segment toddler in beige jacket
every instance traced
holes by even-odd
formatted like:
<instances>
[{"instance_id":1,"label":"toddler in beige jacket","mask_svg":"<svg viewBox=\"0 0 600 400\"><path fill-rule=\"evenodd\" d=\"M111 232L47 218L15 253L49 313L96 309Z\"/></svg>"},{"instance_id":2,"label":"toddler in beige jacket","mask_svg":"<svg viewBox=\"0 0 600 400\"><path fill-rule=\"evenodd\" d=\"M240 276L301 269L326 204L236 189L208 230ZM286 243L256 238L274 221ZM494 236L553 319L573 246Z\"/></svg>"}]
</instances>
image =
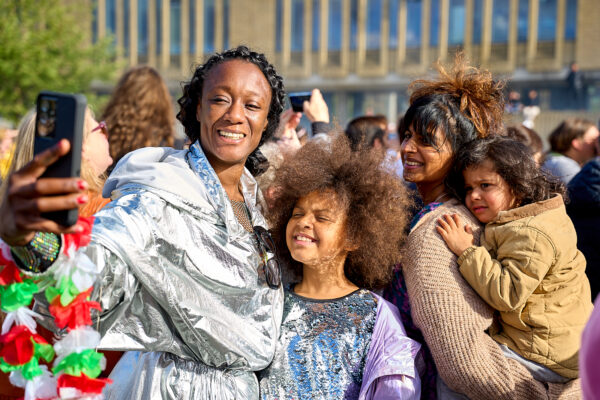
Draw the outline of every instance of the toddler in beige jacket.
<instances>
[{"instance_id":1,"label":"toddler in beige jacket","mask_svg":"<svg viewBox=\"0 0 600 400\"><path fill-rule=\"evenodd\" d=\"M473 141L460 151L448 183L477 219L486 225L481 238L481 246L474 246L472 231L457 215L446 215L438 220L437 230L453 253L457 255L461 274L480 296L500 314L499 324L490 328L490 334L501 346L506 354L525 365L537 380L559 384L578 377L578 355L582 330L592 310L590 288L585 272L585 259L576 246L576 233L572 223L566 213L563 201L564 186L557 180L540 171L526 146L510 139L496 136Z\"/></svg>"}]
</instances>

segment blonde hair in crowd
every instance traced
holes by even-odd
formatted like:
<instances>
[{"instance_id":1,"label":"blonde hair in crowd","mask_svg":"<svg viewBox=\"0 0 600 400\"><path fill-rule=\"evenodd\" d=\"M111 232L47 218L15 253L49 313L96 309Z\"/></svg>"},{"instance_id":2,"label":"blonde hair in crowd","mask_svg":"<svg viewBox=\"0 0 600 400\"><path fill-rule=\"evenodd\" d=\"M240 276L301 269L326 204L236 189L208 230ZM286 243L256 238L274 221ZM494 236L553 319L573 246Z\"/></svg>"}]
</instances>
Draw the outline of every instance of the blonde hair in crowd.
<instances>
[{"instance_id":1,"label":"blonde hair in crowd","mask_svg":"<svg viewBox=\"0 0 600 400\"><path fill-rule=\"evenodd\" d=\"M18 127L18 134L16 138L16 146L11 165L7 177L2 183L0 187L0 201L3 201L8 184L8 177L15 171L20 169L33 159L36 117L36 110L31 110L21 120ZM98 176L94 171L93 167L82 157L81 174L81 178L85 180L88 184L90 191L97 192L101 192L106 176L104 173ZM86 113L84 122L83 139L84 144L95 125L91 127L91 121L94 117L93 112L86 106Z\"/></svg>"}]
</instances>

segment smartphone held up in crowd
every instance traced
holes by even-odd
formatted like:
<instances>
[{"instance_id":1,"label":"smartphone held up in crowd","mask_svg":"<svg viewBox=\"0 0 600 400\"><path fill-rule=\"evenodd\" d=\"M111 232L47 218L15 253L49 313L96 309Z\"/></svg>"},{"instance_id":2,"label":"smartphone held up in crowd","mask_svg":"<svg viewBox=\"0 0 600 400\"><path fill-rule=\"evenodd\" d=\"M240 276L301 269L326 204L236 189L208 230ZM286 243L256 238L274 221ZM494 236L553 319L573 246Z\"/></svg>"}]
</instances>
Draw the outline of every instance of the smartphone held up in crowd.
<instances>
[{"instance_id":1,"label":"smartphone held up in crowd","mask_svg":"<svg viewBox=\"0 0 600 400\"><path fill-rule=\"evenodd\" d=\"M78 94L70 94L44 91L39 93L36 104L35 139L34 144L34 153L37 154L57 144L60 140L65 139L70 142L70 151L47 168L42 177L55 178L67 178L80 176L84 121L87 102L85 96ZM54 221L63 226L70 226L76 223L79 211L75 208L70 210L46 213L43 217Z\"/></svg>"},{"instance_id":2,"label":"smartphone held up in crowd","mask_svg":"<svg viewBox=\"0 0 600 400\"><path fill-rule=\"evenodd\" d=\"M289 94L290 103L292 108L294 112L303 112L303 105L305 101L310 101L311 96L311 92L294 92Z\"/></svg>"}]
</instances>

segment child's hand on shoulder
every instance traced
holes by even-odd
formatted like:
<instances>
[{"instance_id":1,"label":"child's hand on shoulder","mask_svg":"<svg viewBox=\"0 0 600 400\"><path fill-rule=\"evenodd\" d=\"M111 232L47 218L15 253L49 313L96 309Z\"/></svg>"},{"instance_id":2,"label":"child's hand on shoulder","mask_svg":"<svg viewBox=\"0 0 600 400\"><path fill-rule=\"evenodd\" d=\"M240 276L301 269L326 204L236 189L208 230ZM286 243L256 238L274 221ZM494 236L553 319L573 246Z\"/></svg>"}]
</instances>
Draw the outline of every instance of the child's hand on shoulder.
<instances>
[{"instance_id":1,"label":"child's hand on shoulder","mask_svg":"<svg viewBox=\"0 0 600 400\"><path fill-rule=\"evenodd\" d=\"M474 239L471 227L463 223L461 219L457 214L449 215L447 214L437 220L438 224L436 228L437 232L441 235L449 248L455 255L459 256L468 248L474 244Z\"/></svg>"}]
</instances>

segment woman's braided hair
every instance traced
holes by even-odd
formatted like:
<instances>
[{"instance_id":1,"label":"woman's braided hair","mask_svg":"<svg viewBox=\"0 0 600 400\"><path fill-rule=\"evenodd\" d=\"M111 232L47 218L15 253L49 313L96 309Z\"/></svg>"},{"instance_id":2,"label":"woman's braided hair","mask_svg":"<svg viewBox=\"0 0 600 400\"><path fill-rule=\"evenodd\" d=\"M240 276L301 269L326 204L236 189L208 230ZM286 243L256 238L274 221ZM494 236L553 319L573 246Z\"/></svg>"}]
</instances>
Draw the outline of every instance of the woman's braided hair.
<instances>
[{"instance_id":1,"label":"woman's braided hair","mask_svg":"<svg viewBox=\"0 0 600 400\"><path fill-rule=\"evenodd\" d=\"M263 133L258 147L249 155L245 165L254 176L264 173L268 167L268 162L258 149L264 142L273 136L278 126L280 115L284 107L286 93L283 84L283 78L276 71L274 67L266 58L264 54L251 51L247 46L239 46L236 48L214 54L203 64L197 67L190 81L183 86L183 96L177 100L180 108L177 118L182 124L189 139L193 142L200 139L200 124L196 116L197 106L201 99L204 80L212 68L224 62L231 60L242 60L254 64L262 71L272 90L272 97L267 118L268 122L267 127Z\"/></svg>"}]
</instances>

